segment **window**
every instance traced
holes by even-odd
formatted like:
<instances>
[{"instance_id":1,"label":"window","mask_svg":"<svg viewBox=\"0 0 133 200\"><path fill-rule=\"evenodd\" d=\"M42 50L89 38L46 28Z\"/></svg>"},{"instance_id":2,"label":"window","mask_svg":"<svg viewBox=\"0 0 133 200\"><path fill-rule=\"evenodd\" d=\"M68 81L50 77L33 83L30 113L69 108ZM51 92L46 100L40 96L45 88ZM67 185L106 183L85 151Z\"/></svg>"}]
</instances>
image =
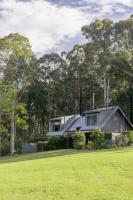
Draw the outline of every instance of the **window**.
<instances>
[{"instance_id":1,"label":"window","mask_svg":"<svg viewBox=\"0 0 133 200\"><path fill-rule=\"evenodd\" d=\"M96 126L97 124L97 115L91 115L87 116L87 126Z\"/></svg>"},{"instance_id":2,"label":"window","mask_svg":"<svg viewBox=\"0 0 133 200\"><path fill-rule=\"evenodd\" d=\"M60 130L61 121L59 119L58 121L54 121L52 124L52 130L55 132L61 131Z\"/></svg>"}]
</instances>

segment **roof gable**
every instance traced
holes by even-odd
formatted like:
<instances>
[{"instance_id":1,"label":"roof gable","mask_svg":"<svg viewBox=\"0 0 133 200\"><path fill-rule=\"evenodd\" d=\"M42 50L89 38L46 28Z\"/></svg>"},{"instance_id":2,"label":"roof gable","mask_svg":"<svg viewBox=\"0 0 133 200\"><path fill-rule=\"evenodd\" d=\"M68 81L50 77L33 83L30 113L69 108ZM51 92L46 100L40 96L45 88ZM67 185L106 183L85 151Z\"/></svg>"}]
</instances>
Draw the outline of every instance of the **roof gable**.
<instances>
[{"instance_id":1,"label":"roof gable","mask_svg":"<svg viewBox=\"0 0 133 200\"><path fill-rule=\"evenodd\" d=\"M101 125L101 128L103 128L108 122L111 118L116 112L120 112L120 113L123 117L126 122L127 124L128 122L128 124L132 129L133 127L133 125L132 124L125 114L119 106L115 106L117 107L113 107L115 108L113 109L112 110L109 114L107 118L105 119Z\"/></svg>"}]
</instances>

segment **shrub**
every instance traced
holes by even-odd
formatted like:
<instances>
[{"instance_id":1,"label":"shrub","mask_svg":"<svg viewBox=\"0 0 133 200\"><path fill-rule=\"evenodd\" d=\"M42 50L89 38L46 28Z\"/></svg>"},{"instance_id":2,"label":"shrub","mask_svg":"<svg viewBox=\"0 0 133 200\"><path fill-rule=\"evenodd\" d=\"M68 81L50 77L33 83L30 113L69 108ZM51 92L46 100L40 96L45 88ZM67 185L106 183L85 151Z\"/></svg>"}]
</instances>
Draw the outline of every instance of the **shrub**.
<instances>
[{"instance_id":1,"label":"shrub","mask_svg":"<svg viewBox=\"0 0 133 200\"><path fill-rule=\"evenodd\" d=\"M92 134L91 138L92 136L92 140L94 143L96 148L100 148L104 146L103 145L105 141L105 136L102 131L101 129L97 128L93 130Z\"/></svg>"},{"instance_id":2,"label":"shrub","mask_svg":"<svg viewBox=\"0 0 133 200\"><path fill-rule=\"evenodd\" d=\"M41 141L43 142L38 142L37 145L37 150L40 151L45 151L56 150L60 149L73 148L73 141L72 137L58 136L53 136L49 137L49 138L47 142Z\"/></svg>"},{"instance_id":3,"label":"shrub","mask_svg":"<svg viewBox=\"0 0 133 200\"><path fill-rule=\"evenodd\" d=\"M81 132L77 132L74 137L74 148L77 149L84 149L85 147L85 134Z\"/></svg>"},{"instance_id":4,"label":"shrub","mask_svg":"<svg viewBox=\"0 0 133 200\"><path fill-rule=\"evenodd\" d=\"M125 133L120 133L119 135L115 136L115 142L117 147L121 147L126 146L129 144L129 139L127 134Z\"/></svg>"},{"instance_id":5,"label":"shrub","mask_svg":"<svg viewBox=\"0 0 133 200\"><path fill-rule=\"evenodd\" d=\"M129 131L128 134L129 142L132 143L133 143L133 131Z\"/></svg>"},{"instance_id":6,"label":"shrub","mask_svg":"<svg viewBox=\"0 0 133 200\"><path fill-rule=\"evenodd\" d=\"M10 142L8 141L3 141L5 142L1 142L0 145L0 155L2 156L10 154Z\"/></svg>"},{"instance_id":7,"label":"shrub","mask_svg":"<svg viewBox=\"0 0 133 200\"><path fill-rule=\"evenodd\" d=\"M50 150L51 150L66 149L67 147L67 138L63 136L53 136L48 139L47 149Z\"/></svg>"},{"instance_id":8,"label":"shrub","mask_svg":"<svg viewBox=\"0 0 133 200\"><path fill-rule=\"evenodd\" d=\"M115 139L117 147L121 147L125 146L125 143L124 143L122 135L119 135L115 137Z\"/></svg>"},{"instance_id":9,"label":"shrub","mask_svg":"<svg viewBox=\"0 0 133 200\"><path fill-rule=\"evenodd\" d=\"M123 132L122 135L123 141L125 145L125 146L129 145L129 138L127 130L126 132Z\"/></svg>"},{"instance_id":10,"label":"shrub","mask_svg":"<svg viewBox=\"0 0 133 200\"><path fill-rule=\"evenodd\" d=\"M94 149L94 142L92 141L88 141L88 144L86 145L86 149L90 150Z\"/></svg>"}]
</instances>

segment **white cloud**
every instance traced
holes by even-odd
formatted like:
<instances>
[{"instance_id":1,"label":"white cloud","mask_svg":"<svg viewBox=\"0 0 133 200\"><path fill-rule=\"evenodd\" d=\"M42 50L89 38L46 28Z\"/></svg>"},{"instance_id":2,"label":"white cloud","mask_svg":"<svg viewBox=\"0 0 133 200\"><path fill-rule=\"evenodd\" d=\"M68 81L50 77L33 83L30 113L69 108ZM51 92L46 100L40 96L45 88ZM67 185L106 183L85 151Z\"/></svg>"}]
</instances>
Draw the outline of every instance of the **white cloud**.
<instances>
[{"instance_id":1,"label":"white cloud","mask_svg":"<svg viewBox=\"0 0 133 200\"><path fill-rule=\"evenodd\" d=\"M81 0L80 3L81 1L83 5L84 2L84 6L87 5L95 5L95 7L99 7L100 8L98 13L96 13L96 16L104 16L108 14L108 15L111 14L115 14L115 10L116 12L123 11L123 16L123 17L127 14L125 13L124 12L125 11L128 9L128 8L132 10L133 13L133 0Z\"/></svg>"},{"instance_id":2,"label":"white cloud","mask_svg":"<svg viewBox=\"0 0 133 200\"><path fill-rule=\"evenodd\" d=\"M83 2L88 4L89 3L94 3L99 4L103 6L108 5L109 4L113 6L114 5L115 7L116 4L120 4L131 7L132 5L133 7L133 0L98 0L100 1L96 0L82 0L79 2L82 2L83 4Z\"/></svg>"},{"instance_id":3,"label":"white cloud","mask_svg":"<svg viewBox=\"0 0 133 200\"><path fill-rule=\"evenodd\" d=\"M81 26L87 22L86 18L82 12L73 8L67 7L65 6L59 7L50 3L46 1L40 0L32 0L28 2L18 2L15 0L4 0L0 2L0 12L1 16L0 21L0 27L2 27L2 31L0 33L0 37L8 34L11 32L18 32L24 35L29 38L35 52L44 52L48 50L53 48L62 41L66 40L75 36L80 32Z\"/></svg>"},{"instance_id":4,"label":"white cloud","mask_svg":"<svg viewBox=\"0 0 133 200\"><path fill-rule=\"evenodd\" d=\"M115 15L117 15L117 19L123 18L129 16L133 10L133 0L75 0L79 6L75 7L65 6L59 6L51 3L46 0L31 0L26 2L22 1L14 0L0 0L0 28L1 26L0 38L12 32L18 32L28 37L32 45L35 52L39 52L44 53L50 50L55 49L61 50L66 45L68 49L67 43L70 47L70 41L77 37L80 33L80 30L82 26L97 18L104 17L109 17ZM129 12L128 8L131 9ZM122 15L117 14L122 13Z\"/></svg>"}]
</instances>

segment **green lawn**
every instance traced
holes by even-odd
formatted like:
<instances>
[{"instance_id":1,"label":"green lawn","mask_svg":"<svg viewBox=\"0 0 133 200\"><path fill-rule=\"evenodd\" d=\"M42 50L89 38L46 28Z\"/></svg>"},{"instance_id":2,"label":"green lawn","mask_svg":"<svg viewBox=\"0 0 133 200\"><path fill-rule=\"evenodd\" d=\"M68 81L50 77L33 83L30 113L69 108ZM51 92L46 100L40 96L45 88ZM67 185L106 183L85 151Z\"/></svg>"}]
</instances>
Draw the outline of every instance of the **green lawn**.
<instances>
[{"instance_id":1,"label":"green lawn","mask_svg":"<svg viewBox=\"0 0 133 200\"><path fill-rule=\"evenodd\" d=\"M124 149L110 150L98 151L92 152L84 151L66 150L32 154L23 155L11 157L4 157L0 159L0 200L60 200L133 200L133 148L122 148Z\"/></svg>"}]
</instances>

